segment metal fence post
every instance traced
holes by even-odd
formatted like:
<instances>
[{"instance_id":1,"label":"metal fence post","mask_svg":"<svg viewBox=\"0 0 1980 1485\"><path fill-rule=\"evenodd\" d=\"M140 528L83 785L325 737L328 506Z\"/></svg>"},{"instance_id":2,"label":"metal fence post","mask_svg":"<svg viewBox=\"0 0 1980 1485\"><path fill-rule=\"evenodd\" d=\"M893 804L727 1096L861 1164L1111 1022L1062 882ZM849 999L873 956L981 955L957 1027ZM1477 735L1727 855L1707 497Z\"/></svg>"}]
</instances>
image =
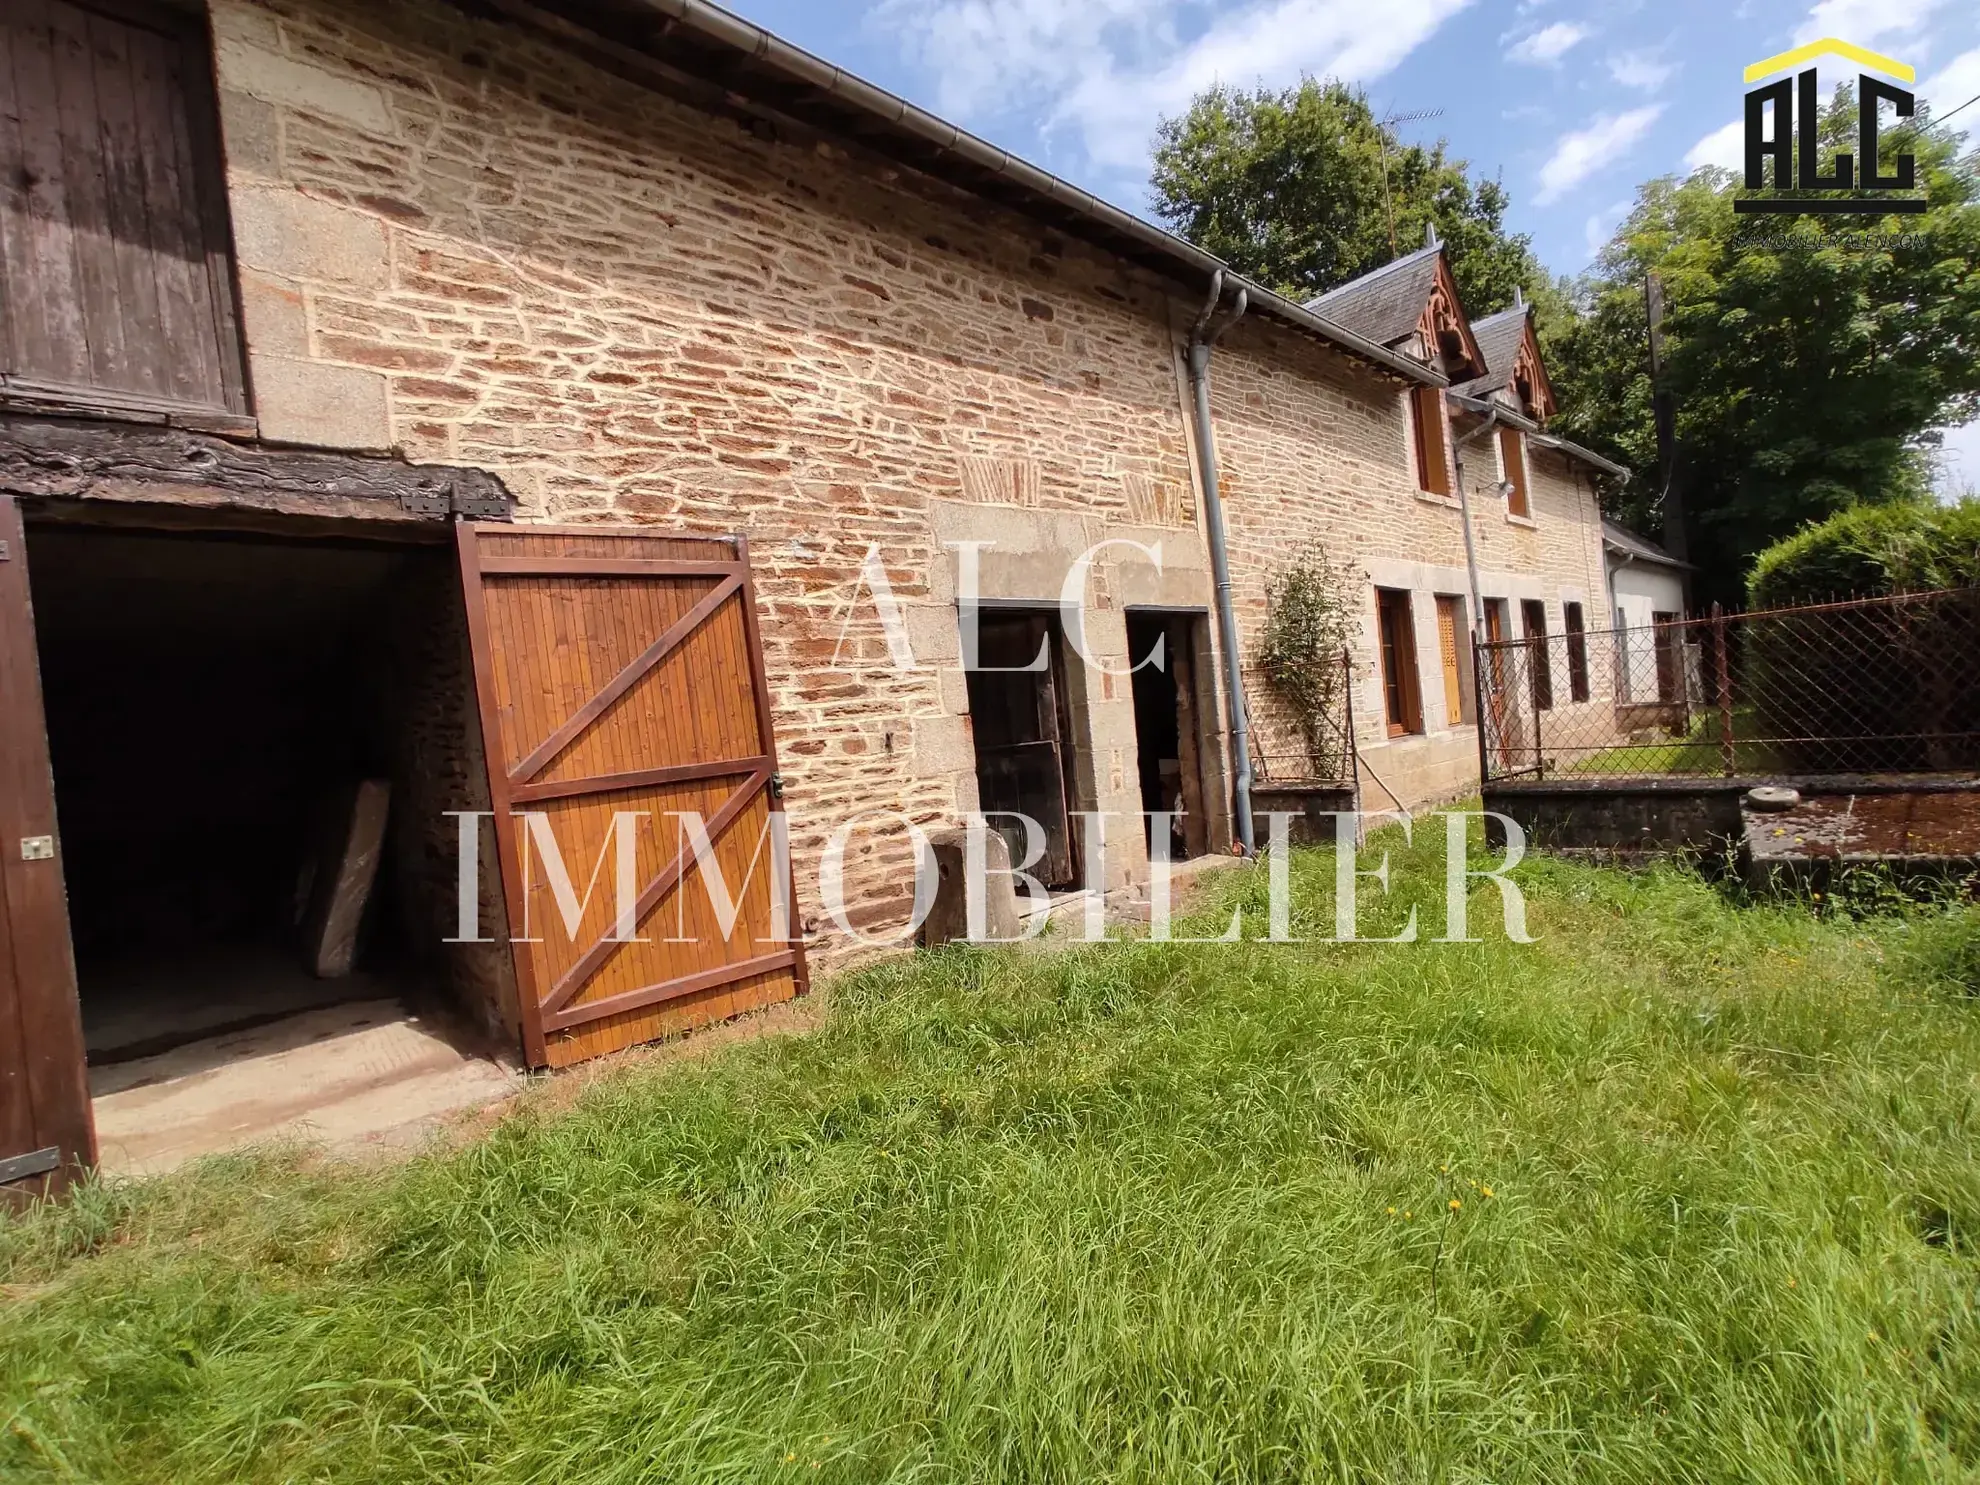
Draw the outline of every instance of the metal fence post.
<instances>
[{"instance_id":1,"label":"metal fence post","mask_svg":"<svg viewBox=\"0 0 1980 1485\"><path fill-rule=\"evenodd\" d=\"M1529 634L1526 647L1528 664L1527 691L1531 710L1536 776L1545 779L1545 761L1542 746L1540 721L1542 709L1540 702L1541 666L1548 658L1539 647L1546 643L1544 636Z\"/></svg>"},{"instance_id":2,"label":"metal fence post","mask_svg":"<svg viewBox=\"0 0 1980 1485\"><path fill-rule=\"evenodd\" d=\"M1351 648L1344 644L1342 650L1344 714L1344 762L1356 812L1360 812L1360 797L1358 747L1354 731L1353 672Z\"/></svg>"},{"instance_id":3,"label":"metal fence post","mask_svg":"<svg viewBox=\"0 0 1980 1485\"><path fill-rule=\"evenodd\" d=\"M1721 603L1715 601L1712 606L1711 617L1717 678L1717 695L1720 725L1720 750L1723 775L1730 778L1736 773L1736 746L1734 736L1731 684L1727 652L1725 619Z\"/></svg>"}]
</instances>

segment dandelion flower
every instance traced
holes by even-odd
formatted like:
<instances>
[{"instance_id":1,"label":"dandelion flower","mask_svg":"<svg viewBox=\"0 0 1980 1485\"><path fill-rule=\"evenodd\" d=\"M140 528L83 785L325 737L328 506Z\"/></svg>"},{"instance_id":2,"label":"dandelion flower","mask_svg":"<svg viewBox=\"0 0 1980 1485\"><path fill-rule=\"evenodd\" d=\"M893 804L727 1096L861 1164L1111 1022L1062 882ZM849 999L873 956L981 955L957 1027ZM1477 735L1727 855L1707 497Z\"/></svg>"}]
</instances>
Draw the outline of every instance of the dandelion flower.
<instances>
[{"instance_id":1,"label":"dandelion flower","mask_svg":"<svg viewBox=\"0 0 1980 1485\"><path fill-rule=\"evenodd\" d=\"M1479 1188L1483 1197L1490 1199L1494 1197L1495 1193L1489 1185L1486 1185Z\"/></svg>"},{"instance_id":2,"label":"dandelion flower","mask_svg":"<svg viewBox=\"0 0 1980 1485\"><path fill-rule=\"evenodd\" d=\"M1397 1215L1397 1208L1391 1205L1386 1208L1387 1214L1392 1217Z\"/></svg>"},{"instance_id":3,"label":"dandelion flower","mask_svg":"<svg viewBox=\"0 0 1980 1485\"><path fill-rule=\"evenodd\" d=\"M1404 1220L1410 1220L1413 1216L1413 1211L1405 1210L1403 1214L1402 1213Z\"/></svg>"},{"instance_id":4,"label":"dandelion flower","mask_svg":"<svg viewBox=\"0 0 1980 1485\"><path fill-rule=\"evenodd\" d=\"M796 1457L795 1452L787 1452L784 1458L784 1463L790 1463L795 1461Z\"/></svg>"},{"instance_id":5,"label":"dandelion flower","mask_svg":"<svg viewBox=\"0 0 1980 1485\"><path fill-rule=\"evenodd\" d=\"M1449 1210L1454 1212L1460 1210L1462 1205L1461 1199L1453 1198L1448 1203Z\"/></svg>"}]
</instances>

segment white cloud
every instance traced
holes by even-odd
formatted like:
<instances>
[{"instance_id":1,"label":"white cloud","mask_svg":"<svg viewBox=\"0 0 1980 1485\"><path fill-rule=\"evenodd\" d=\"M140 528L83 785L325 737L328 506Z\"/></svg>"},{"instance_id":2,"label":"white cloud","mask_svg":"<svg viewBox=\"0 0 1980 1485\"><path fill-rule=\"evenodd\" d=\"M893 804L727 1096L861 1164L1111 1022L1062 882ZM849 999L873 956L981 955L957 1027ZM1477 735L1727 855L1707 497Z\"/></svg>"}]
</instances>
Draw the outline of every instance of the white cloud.
<instances>
[{"instance_id":1,"label":"white cloud","mask_svg":"<svg viewBox=\"0 0 1980 1485\"><path fill-rule=\"evenodd\" d=\"M1915 36L1928 18L1944 4L1944 0L1819 0L1794 34L1794 45L1831 37L1870 47Z\"/></svg>"},{"instance_id":2,"label":"white cloud","mask_svg":"<svg viewBox=\"0 0 1980 1485\"><path fill-rule=\"evenodd\" d=\"M1530 65L1552 65L1591 34L1588 28L1573 22L1555 22L1516 41L1505 53L1507 60Z\"/></svg>"},{"instance_id":3,"label":"white cloud","mask_svg":"<svg viewBox=\"0 0 1980 1485\"><path fill-rule=\"evenodd\" d=\"M1917 97L1931 105L1935 114L1948 114L1980 93L1980 46L1957 56L1940 71L1924 80L1917 90ZM1948 134L1968 133L1980 125L1980 103L1976 103L1948 125Z\"/></svg>"},{"instance_id":4,"label":"white cloud","mask_svg":"<svg viewBox=\"0 0 1980 1485\"><path fill-rule=\"evenodd\" d=\"M1687 172L1709 165L1740 171L1744 168L1744 120L1734 120L1701 138L1683 157Z\"/></svg>"},{"instance_id":5,"label":"white cloud","mask_svg":"<svg viewBox=\"0 0 1980 1485\"><path fill-rule=\"evenodd\" d=\"M1628 199L1614 203L1604 210L1588 217L1584 224L1584 242L1589 260L1593 260L1601 254L1618 226L1627 215L1632 204Z\"/></svg>"},{"instance_id":6,"label":"white cloud","mask_svg":"<svg viewBox=\"0 0 1980 1485\"><path fill-rule=\"evenodd\" d=\"M1187 23L1202 15L1198 0L888 0L875 14L899 34L910 56L933 75L938 109L966 117L1022 110L1076 136L1091 164L1126 176L1144 171L1158 118L1182 112L1194 94L1217 81L1238 86L1293 84L1303 73L1367 83L1387 73L1471 0L1392 0L1377 7L1362 0L1262 0L1214 18L1206 31L1187 37Z\"/></svg>"},{"instance_id":7,"label":"white cloud","mask_svg":"<svg viewBox=\"0 0 1980 1485\"><path fill-rule=\"evenodd\" d=\"M1614 55L1607 60L1607 67L1612 77L1619 85L1645 92L1653 92L1662 87L1676 71L1675 65L1659 60L1654 52L1639 51Z\"/></svg>"},{"instance_id":8,"label":"white cloud","mask_svg":"<svg viewBox=\"0 0 1980 1485\"><path fill-rule=\"evenodd\" d=\"M1539 172L1539 189L1534 199L1541 206L1557 201L1602 167L1615 162L1623 153L1640 140L1662 114L1663 104L1646 106L1615 115L1601 115L1584 128L1563 137Z\"/></svg>"}]
</instances>

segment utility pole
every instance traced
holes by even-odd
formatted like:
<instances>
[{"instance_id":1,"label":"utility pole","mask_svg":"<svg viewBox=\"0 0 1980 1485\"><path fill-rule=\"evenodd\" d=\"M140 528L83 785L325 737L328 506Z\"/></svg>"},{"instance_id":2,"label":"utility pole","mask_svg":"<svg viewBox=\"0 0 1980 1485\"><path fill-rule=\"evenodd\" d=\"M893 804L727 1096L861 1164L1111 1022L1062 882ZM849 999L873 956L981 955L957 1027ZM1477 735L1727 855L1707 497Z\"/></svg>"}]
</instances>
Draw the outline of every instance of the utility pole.
<instances>
[{"instance_id":1,"label":"utility pole","mask_svg":"<svg viewBox=\"0 0 1980 1485\"><path fill-rule=\"evenodd\" d=\"M1660 275L1653 270L1646 275L1645 289L1650 373L1653 397L1653 414L1658 456L1664 548L1678 561L1689 560L1685 508L1677 470L1674 400L1664 377L1663 334L1664 297Z\"/></svg>"}]
</instances>

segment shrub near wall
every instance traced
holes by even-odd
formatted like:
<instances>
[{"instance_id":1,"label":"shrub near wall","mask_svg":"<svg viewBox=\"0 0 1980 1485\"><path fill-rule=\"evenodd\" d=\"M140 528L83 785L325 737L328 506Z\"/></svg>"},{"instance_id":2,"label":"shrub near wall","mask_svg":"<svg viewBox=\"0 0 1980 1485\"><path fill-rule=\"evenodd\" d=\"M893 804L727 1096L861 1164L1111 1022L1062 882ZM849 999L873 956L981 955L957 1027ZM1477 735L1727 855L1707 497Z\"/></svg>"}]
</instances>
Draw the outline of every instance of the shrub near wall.
<instances>
[{"instance_id":1,"label":"shrub near wall","mask_svg":"<svg viewBox=\"0 0 1980 1485\"><path fill-rule=\"evenodd\" d=\"M1853 508L1802 530L1760 554L1748 584L1753 609L1772 609L1894 594L1963 590L1959 595L1881 611L1807 614L1746 625L1741 680L1764 736L1852 741L1788 741L1775 750L1790 767L1823 772L1873 770L1964 770L1980 767L1980 500L1953 505L1911 504Z\"/></svg>"}]
</instances>

